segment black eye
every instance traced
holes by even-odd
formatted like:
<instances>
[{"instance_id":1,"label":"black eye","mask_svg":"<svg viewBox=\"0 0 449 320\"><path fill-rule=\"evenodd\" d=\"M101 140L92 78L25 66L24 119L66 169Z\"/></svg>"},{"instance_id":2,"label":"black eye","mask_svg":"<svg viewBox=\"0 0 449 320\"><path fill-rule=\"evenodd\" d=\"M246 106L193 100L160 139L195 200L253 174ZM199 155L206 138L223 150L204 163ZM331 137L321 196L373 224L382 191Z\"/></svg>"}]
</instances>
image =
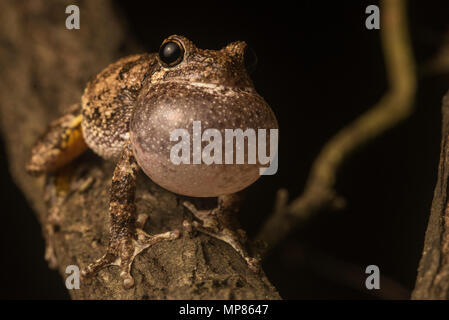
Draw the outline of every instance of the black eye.
<instances>
[{"instance_id":1,"label":"black eye","mask_svg":"<svg viewBox=\"0 0 449 320\"><path fill-rule=\"evenodd\" d=\"M181 62L184 56L184 50L182 46L182 45L177 42L173 41L168 41L163 44L160 48L159 53L159 57L161 61L169 67L175 66Z\"/></svg>"},{"instance_id":2,"label":"black eye","mask_svg":"<svg viewBox=\"0 0 449 320\"><path fill-rule=\"evenodd\" d=\"M258 59L254 51L248 46L245 47L244 56L244 64L246 69L248 73L252 73L256 68Z\"/></svg>"}]
</instances>

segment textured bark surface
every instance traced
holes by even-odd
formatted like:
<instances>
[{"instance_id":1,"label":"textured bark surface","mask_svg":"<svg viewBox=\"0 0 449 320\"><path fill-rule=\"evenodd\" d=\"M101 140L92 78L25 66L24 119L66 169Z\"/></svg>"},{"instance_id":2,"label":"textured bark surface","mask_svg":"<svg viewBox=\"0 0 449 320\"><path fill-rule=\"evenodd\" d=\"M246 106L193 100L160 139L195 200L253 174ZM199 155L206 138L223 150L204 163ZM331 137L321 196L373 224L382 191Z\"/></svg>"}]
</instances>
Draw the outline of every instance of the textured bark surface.
<instances>
[{"instance_id":1,"label":"textured bark surface","mask_svg":"<svg viewBox=\"0 0 449 320\"><path fill-rule=\"evenodd\" d=\"M442 114L443 118L442 123L442 134L440 160L439 165L437 182L434 193L430 216L426 233L423 253L418 270L418 275L415 288L412 294L412 299L449 299L449 197L448 199L449 189L448 181L449 177L449 94L446 94L443 100Z\"/></svg>"},{"instance_id":2,"label":"textured bark surface","mask_svg":"<svg viewBox=\"0 0 449 320\"><path fill-rule=\"evenodd\" d=\"M45 223L49 211L43 200L44 178L35 179L25 175L24 166L33 143L49 122L62 113L64 109L79 101L83 88L88 78L124 54L142 52L130 40L120 15L108 1L76 1L81 10L81 30L69 30L65 29L65 9L72 1L39 0L23 1L3 0L0 5L0 101L1 127L7 151L11 172L15 180L36 212L41 223ZM264 275L252 273L237 253L224 243L201 234L194 235L184 234L180 239L157 244L137 257L133 265L136 286L129 290L123 289L116 266L100 271L99 276L88 282L82 282L80 290L70 290L73 299L241 299L280 299L279 294ZM75 264L83 267L104 253L109 231L108 214L108 193L114 166L89 153L78 160L74 180L85 182L76 184L69 197L60 205L61 219L55 238L59 272L63 275L67 265ZM150 233L157 233L182 227L182 220L191 217L177 196L162 189L141 174L138 179L137 198L137 211L150 214L145 230Z\"/></svg>"}]
</instances>

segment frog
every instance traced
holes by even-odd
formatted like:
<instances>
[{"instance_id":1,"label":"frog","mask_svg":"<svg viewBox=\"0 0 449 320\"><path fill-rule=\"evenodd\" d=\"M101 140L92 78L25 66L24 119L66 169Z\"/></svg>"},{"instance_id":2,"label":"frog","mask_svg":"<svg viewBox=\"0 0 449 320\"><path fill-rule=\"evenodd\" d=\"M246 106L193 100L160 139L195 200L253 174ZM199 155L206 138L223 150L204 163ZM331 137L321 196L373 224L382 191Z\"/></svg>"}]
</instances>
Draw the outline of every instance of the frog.
<instances>
[{"instance_id":1,"label":"frog","mask_svg":"<svg viewBox=\"0 0 449 320\"><path fill-rule=\"evenodd\" d=\"M88 278L110 265L119 266L123 286L128 289L134 286L134 279L131 273L131 267L135 257L143 251L162 241L175 241L181 236L183 229L191 233L193 229L228 243L244 260L250 270L257 273L260 269L260 258L248 255L246 234L235 222L241 199L241 191L256 181L260 176L258 167L253 164L199 164L181 165L170 162L170 133L175 128L189 128L196 119L204 124L222 131L228 128L278 128L277 119L267 102L257 93L250 75L257 63L257 58L253 50L243 41L233 42L218 50L200 49L188 38L178 35L172 35L163 40L158 52L137 54L124 57L106 67L87 83L80 101L67 110L62 116L53 122L33 146L26 170L31 175L36 176L59 172L89 149L102 158L115 163L110 191L109 208L109 243L103 256L83 268L82 276ZM204 198L216 197L217 205L214 209L200 210L190 201L183 201L184 207L194 215L193 222L185 220L179 229L152 235L143 230L145 219L140 219L135 206L136 181L139 171L143 171L152 181L169 191L182 196Z\"/></svg>"}]
</instances>

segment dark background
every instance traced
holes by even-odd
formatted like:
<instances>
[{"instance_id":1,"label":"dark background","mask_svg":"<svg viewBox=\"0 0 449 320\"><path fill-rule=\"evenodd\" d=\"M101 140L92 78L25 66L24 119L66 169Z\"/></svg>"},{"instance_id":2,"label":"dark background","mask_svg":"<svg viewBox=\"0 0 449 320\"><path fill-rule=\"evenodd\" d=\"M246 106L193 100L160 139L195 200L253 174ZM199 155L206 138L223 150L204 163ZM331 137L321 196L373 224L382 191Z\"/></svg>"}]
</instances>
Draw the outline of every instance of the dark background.
<instances>
[{"instance_id":1,"label":"dark background","mask_svg":"<svg viewBox=\"0 0 449 320\"><path fill-rule=\"evenodd\" d=\"M170 34L184 34L201 48L217 49L234 40L245 40L252 46L259 58L259 65L253 76L257 90L269 102L278 118L281 130L280 161L279 172L274 176L265 176L247 190L247 200L239 218L250 236L254 236L271 210L276 190L285 186L294 198L302 191L311 163L324 143L336 132L378 101L387 88L379 32L365 29L365 7L378 1L309 1L286 5L279 2L259 2L255 5L227 2L211 2L206 5L179 6L171 2L150 2L130 1L116 2L130 26L130 36L150 51L157 50L162 40ZM347 199L347 208L338 212L322 212L300 227L272 252L264 263L264 270L285 299L310 298L339 299L406 298L413 289L437 173L440 139L440 114L441 100L448 87L448 75L421 76L416 101L416 111L410 118L359 151L346 162L338 176L337 191ZM44 259L44 243L37 220L8 173L5 152L3 146L0 161L2 214L0 240L0 298L68 298L62 278L54 271L49 270ZM423 1L409 1L409 15L413 45L419 67L436 53L449 26L447 15L449 3L441 1L430 4ZM379 265L381 273L381 291L373 292L364 289L365 267L371 264ZM397 287L388 287L386 277L395 282Z\"/></svg>"}]
</instances>

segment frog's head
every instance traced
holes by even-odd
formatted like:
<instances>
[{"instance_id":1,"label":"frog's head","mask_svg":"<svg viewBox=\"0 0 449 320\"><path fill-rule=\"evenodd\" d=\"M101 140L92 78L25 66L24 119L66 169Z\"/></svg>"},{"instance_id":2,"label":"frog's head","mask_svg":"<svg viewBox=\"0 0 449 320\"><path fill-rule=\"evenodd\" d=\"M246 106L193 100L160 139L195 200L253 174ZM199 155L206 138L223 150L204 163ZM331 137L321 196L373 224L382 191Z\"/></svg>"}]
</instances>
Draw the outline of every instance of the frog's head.
<instances>
[{"instance_id":1,"label":"frog's head","mask_svg":"<svg viewBox=\"0 0 449 320\"><path fill-rule=\"evenodd\" d=\"M141 168L155 182L173 192L190 196L209 197L237 192L256 181L260 177L259 169L261 165L248 162L248 146L245 150L245 164L225 164L225 141L221 143L222 156L217 156L217 149L212 150L214 162L207 164L201 156L202 151L198 150L200 158L199 164L195 154L193 138L199 139L201 148L208 145L203 133L207 129L215 129L224 139L226 129L252 129L257 133L259 129L278 129L277 121L271 109L262 97L255 90L248 72L255 67L256 59L255 55L245 42L234 42L219 50L207 50L199 49L185 37L174 35L164 40L139 95L131 121L130 134L135 156ZM180 143L184 145L182 151L183 163L173 163L173 146ZM179 142L179 137L172 133L180 131L188 132L188 137ZM201 132L195 134L194 123L201 122Z\"/></svg>"},{"instance_id":2,"label":"frog's head","mask_svg":"<svg viewBox=\"0 0 449 320\"><path fill-rule=\"evenodd\" d=\"M202 84L208 86L219 85L247 90L251 91L254 87L249 75L255 68L257 61L257 57L251 48L243 41L234 42L219 50L206 50L197 48L192 42L183 36L173 35L164 40L161 44L157 58L160 67L158 71L153 73L151 77L151 82L168 81L173 82L178 81L182 82L185 81L200 85Z\"/></svg>"}]
</instances>

